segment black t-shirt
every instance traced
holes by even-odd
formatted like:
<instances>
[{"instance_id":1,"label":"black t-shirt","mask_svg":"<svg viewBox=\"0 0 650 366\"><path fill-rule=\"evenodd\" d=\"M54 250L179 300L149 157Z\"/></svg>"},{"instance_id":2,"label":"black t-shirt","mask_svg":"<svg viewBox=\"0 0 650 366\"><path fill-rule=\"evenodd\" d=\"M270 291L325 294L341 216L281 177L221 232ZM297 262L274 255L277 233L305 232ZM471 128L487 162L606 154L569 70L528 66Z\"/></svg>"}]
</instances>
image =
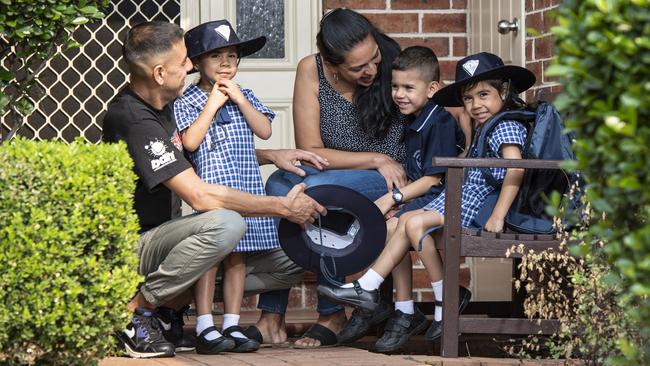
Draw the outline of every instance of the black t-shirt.
<instances>
[{"instance_id":1,"label":"black t-shirt","mask_svg":"<svg viewBox=\"0 0 650 366\"><path fill-rule=\"evenodd\" d=\"M130 155L134 162L135 166L134 170L138 177L134 200L134 206L140 221L141 232L151 229L181 214L180 199L162 183L187 169L192 167L183 154L180 136L177 130L172 107L173 103L169 103L162 110L158 110L147 103L126 87L111 101L103 121L103 141L108 142L126 141Z\"/></svg>"}]
</instances>

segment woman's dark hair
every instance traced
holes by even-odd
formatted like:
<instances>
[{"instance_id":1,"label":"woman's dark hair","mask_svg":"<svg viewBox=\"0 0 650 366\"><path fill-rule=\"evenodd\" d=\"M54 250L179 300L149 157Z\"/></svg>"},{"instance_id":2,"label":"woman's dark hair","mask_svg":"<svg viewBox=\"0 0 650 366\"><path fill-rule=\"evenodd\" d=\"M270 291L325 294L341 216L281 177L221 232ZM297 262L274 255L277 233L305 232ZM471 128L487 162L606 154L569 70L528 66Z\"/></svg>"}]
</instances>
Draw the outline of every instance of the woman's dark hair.
<instances>
[{"instance_id":1,"label":"woman's dark hair","mask_svg":"<svg viewBox=\"0 0 650 366\"><path fill-rule=\"evenodd\" d=\"M345 62L345 55L353 48L368 37L372 35L378 45L382 59L378 67L378 73L373 83L367 87L357 87L354 94L354 102L356 106L362 129L375 138L381 138L385 137L392 122L398 111L392 101L390 84L391 80L391 64L400 51L400 47L396 41L382 33L370 23L366 17L352 10L339 8L326 13L320 23L320 29L316 38L318 48L322 59L333 65L339 65Z\"/></svg>"}]
</instances>

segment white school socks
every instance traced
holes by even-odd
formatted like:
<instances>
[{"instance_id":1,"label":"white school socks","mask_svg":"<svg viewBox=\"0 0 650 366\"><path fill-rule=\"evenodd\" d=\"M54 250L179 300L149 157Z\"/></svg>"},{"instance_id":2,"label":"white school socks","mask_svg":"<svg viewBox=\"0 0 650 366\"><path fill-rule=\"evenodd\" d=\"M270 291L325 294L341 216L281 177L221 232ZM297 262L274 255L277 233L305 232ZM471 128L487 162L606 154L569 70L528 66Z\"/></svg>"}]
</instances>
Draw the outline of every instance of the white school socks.
<instances>
[{"instance_id":1,"label":"white school socks","mask_svg":"<svg viewBox=\"0 0 650 366\"><path fill-rule=\"evenodd\" d=\"M223 322L222 331L224 331L228 328L232 326L237 326L240 319L240 315L238 314L224 314L223 318ZM231 336L241 338L247 338L244 334L238 331L236 332L231 333Z\"/></svg>"},{"instance_id":2,"label":"white school socks","mask_svg":"<svg viewBox=\"0 0 650 366\"><path fill-rule=\"evenodd\" d=\"M357 281L361 287L365 290L370 291L378 289L385 279L381 276L371 268L360 278ZM340 287L345 288L350 288L354 286L353 283L347 283Z\"/></svg>"},{"instance_id":3,"label":"white school socks","mask_svg":"<svg viewBox=\"0 0 650 366\"><path fill-rule=\"evenodd\" d=\"M435 300L442 302L443 298L442 293L443 295L443 280L438 280L440 281L433 282L431 283L433 290ZM442 307L437 305L435 307L434 316L434 320L437 321L441 321L442 319Z\"/></svg>"},{"instance_id":4,"label":"white school socks","mask_svg":"<svg viewBox=\"0 0 650 366\"><path fill-rule=\"evenodd\" d=\"M197 316L196 321L196 332L197 336L201 334L204 330L214 325L212 314L205 314L203 315ZM204 338L209 341L216 339L222 336L217 330L207 333Z\"/></svg>"},{"instance_id":5,"label":"white school socks","mask_svg":"<svg viewBox=\"0 0 650 366\"><path fill-rule=\"evenodd\" d=\"M405 301L396 301L394 305L395 305L395 311L400 310L402 313L407 314L414 314L414 301L412 300L407 300Z\"/></svg>"}]
</instances>

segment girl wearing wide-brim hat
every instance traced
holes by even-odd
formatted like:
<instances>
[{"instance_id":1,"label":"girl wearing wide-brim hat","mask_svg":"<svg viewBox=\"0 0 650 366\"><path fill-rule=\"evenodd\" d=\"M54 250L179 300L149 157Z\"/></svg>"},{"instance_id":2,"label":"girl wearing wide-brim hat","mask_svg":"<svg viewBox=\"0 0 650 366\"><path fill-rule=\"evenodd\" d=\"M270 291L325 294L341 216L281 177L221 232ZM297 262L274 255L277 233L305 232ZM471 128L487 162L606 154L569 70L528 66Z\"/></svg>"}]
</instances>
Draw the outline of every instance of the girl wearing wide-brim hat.
<instances>
[{"instance_id":1,"label":"girl wearing wide-brim hat","mask_svg":"<svg viewBox=\"0 0 650 366\"><path fill-rule=\"evenodd\" d=\"M271 136L271 122L275 116L274 112L259 101L251 90L241 88L233 79L237 72L240 59L259 51L266 43L266 37L260 37L249 40L240 40L228 20L219 20L204 23L186 32L185 39L188 56L201 76L197 84L190 85L174 104L175 118L184 148L188 151L198 175L207 183L224 185L257 195L266 195L255 152L254 135L265 140ZM267 217L245 217L247 230L235 250L224 259L224 308L223 336L213 325L212 308L216 267L212 270L212 284L204 284L199 291L197 302L196 347L197 353L214 354L222 351L241 352L252 352L260 347L259 342L244 335L238 324L244 288L246 253L274 249L280 247L274 221Z\"/></svg>"},{"instance_id":2,"label":"girl wearing wide-brim hat","mask_svg":"<svg viewBox=\"0 0 650 366\"><path fill-rule=\"evenodd\" d=\"M525 68L504 64L498 56L485 52L469 56L459 61L456 68L456 82L436 92L431 100L437 104L444 106L462 106L472 119L473 125L476 131L493 116L506 109L523 109L529 107L516 96L531 87L535 81L535 76ZM416 214L406 219L405 226L410 243L416 250L431 279L435 300L434 320L426 333L426 339L432 340L440 337L442 330L442 265L440 256L436 249L433 236L424 236L428 229L435 227L442 227L444 223L445 191L444 191ZM527 129L517 121L503 120L497 124L492 133L488 137L487 157L495 158L522 159L521 149L526 141ZM487 231L500 232L504 229L504 218L518 192L523 176L523 169L498 169L490 169L500 186L500 192L496 205L484 226ZM461 221L464 227L469 227L487 196L497 188L487 182L478 167L469 170L462 188ZM358 303L368 298L367 293L377 290L380 281L378 272L384 273L386 268L393 268L401 256L395 253L403 253L401 248L387 246L382 252L371 269L354 283L354 288L361 289L354 294L339 298L343 302ZM474 140L470 149L469 158L478 156ZM350 294L350 291L333 291L342 294ZM459 303L465 303L470 300L461 298ZM423 247L418 251L421 238Z\"/></svg>"}]
</instances>

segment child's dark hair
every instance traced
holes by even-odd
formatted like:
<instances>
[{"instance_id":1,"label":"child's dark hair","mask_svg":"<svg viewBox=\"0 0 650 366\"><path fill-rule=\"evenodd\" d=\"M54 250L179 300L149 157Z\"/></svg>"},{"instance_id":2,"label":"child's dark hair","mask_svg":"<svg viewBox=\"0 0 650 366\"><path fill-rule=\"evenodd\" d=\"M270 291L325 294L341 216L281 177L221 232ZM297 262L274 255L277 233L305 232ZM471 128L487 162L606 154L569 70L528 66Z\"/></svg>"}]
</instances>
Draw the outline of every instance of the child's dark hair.
<instances>
[{"instance_id":1,"label":"child's dark hair","mask_svg":"<svg viewBox=\"0 0 650 366\"><path fill-rule=\"evenodd\" d=\"M461 97L468 90L472 89L481 82L484 82L496 89L501 96L505 92L505 98L503 98L503 107L500 111L521 109L532 110L536 108L536 104L528 104L521 99L512 89L508 80L500 79L485 79L483 80L477 80L467 84L461 88Z\"/></svg>"},{"instance_id":2,"label":"child's dark hair","mask_svg":"<svg viewBox=\"0 0 650 366\"><path fill-rule=\"evenodd\" d=\"M382 60L378 67L378 73L372 85L368 87L357 87L354 96L354 102L357 107L361 128L375 138L381 138L385 137L397 111L392 101L390 84L391 80L391 64L401 49L395 40L381 33L366 17L352 10L340 8L329 12L321 19L319 31L316 38L318 48L321 56L324 60L333 65L339 65L345 62L345 55L355 46L372 35L379 48Z\"/></svg>"},{"instance_id":3,"label":"child's dark hair","mask_svg":"<svg viewBox=\"0 0 650 366\"><path fill-rule=\"evenodd\" d=\"M434 52L429 48L421 46L412 46L403 50L392 63L392 70L404 71L416 69L419 71L421 79L427 82L440 81L440 73L438 60Z\"/></svg>"}]
</instances>

